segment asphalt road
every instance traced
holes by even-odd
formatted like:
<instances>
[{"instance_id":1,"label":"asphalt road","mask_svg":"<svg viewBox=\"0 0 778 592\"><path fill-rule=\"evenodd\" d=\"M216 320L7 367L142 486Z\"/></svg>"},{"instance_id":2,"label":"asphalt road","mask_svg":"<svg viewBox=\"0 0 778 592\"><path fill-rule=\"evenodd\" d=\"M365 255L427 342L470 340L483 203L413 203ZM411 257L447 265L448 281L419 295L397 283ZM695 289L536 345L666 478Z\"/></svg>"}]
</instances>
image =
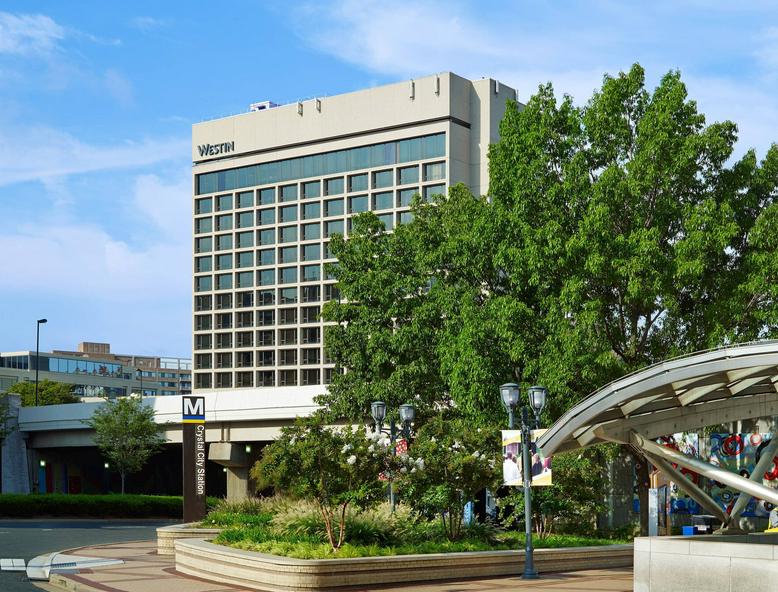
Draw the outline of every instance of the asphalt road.
<instances>
[{"instance_id":1,"label":"asphalt road","mask_svg":"<svg viewBox=\"0 0 778 592\"><path fill-rule=\"evenodd\" d=\"M26 562L38 555L87 545L129 541L154 539L156 535L155 529L160 526L173 523L175 521L59 519L34 519L32 520L0 520L0 558L22 558ZM0 572L0 592L41 592L37 588L27 581L24 572Z\"/></svg>"}]
</instances>

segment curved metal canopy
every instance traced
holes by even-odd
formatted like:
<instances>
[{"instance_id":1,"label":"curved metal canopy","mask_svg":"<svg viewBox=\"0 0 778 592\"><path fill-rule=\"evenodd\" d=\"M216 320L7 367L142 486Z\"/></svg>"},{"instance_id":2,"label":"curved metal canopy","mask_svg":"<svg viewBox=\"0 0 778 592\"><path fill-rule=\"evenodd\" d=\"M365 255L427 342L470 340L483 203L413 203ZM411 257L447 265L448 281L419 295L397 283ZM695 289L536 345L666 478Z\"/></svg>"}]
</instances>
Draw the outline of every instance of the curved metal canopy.
<instances>
[{"instance_id":1,"label":"curved metal canopy","mask_svg":"<svg viewBox=\"0 0 778 592\"><path fill-rule=\"evenodd\" d=\"M694 430L707 426L747 419L778 416L778 339L725 347L688 355L663 362L626 376L603 387L566 412L537 442L546 454L576 449L603 442L632 443L635 434L651 439L668 434Z\"/></svg>"}]
</instances>

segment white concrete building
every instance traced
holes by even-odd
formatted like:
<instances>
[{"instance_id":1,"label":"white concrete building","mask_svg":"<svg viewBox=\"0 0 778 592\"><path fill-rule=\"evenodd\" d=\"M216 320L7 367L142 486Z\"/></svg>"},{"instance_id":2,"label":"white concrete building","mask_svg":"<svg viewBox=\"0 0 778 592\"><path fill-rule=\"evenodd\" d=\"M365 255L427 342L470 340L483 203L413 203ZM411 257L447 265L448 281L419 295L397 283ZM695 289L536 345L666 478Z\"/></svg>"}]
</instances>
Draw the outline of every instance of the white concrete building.
<instances>
[{"instance_id":1,"label":"white concrete building","mask_svg":"<svg viewBox=\"0 0 778 592\"><path fill-rule=\"evenodd\" d=\"M323 324L319 316L322 303L338 297L334 282L326 276L323 263L334 260L328 251L329 238L335 233L349 234L351 218L359 212L373 210L389 230L409 219L411 198L417 193L426 199L461 181L479 195L488 188L487 147L498 140L498 127L508 100L516 100L516 91L492 79L469 81L449 72L346 94L278 106L271 102L257 103L248 113L193 125L193 199L194 393L238 391L262 397L282 393L293 407L307 404L330 383L334 366L327 360L322 346Z\"/></svg>"}]
</instances>

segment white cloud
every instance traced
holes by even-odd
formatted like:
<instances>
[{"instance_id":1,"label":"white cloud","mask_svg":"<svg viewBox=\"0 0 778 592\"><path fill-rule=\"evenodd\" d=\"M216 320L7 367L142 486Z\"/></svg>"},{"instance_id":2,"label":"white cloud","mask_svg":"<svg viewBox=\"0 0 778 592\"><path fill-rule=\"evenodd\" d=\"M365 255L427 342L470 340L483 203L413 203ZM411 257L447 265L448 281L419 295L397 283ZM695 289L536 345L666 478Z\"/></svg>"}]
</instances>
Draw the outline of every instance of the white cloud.
<instances>
[{"instance_id":1,"label":"white cloud","mask_svg":"<svg viewBox=\"0 0 778 592\"><path fill-rule=\"evenodd\" d=\"M24 150L6 151L0 162L0 186L31 180L39 180L75 174L114 169L141 167L160 162L186 158L191 150L188 138L167 138L135 140L128 140L118 144L100 145L86 143L66 133L45 126L0 129L0 145L17 146L20 138L24 138Z\"/></svg>"},{"instance_id":2,"label":"white cloud","mask_svg":"<svg viewBox=\"0 0 778 592\"><path fill-rule=\"evenodd\" d=\"M5 12L0 12L0 54L27 55L48 53L56 49L58 44L66 35L66 30L49 17L44 15L16 14Z\"/></svg>"},{"instance_id":3,"label":"white cloud","mask_svg":"<svg viewBox=\"0 0 778 592\"><path fill-rule=\"evenodd\" d=\"M161 28L167 25L167 21L153 17L147 16L139 16L130 20L130 25L139 30L145 32Z\"/></svg>"},{"instance_id":4,"label":"white cloud","mask_svg":"<svg viewBox=\"0 0 778 592\"><path fill-rule=\"evenodd\" d=\"M134 100L134 92L132 83L120 73L113 69L109 69L104 73L103 81L107 90L117 101L121 105L125 107L133 106Z\"/></svg>"}]
</instances>

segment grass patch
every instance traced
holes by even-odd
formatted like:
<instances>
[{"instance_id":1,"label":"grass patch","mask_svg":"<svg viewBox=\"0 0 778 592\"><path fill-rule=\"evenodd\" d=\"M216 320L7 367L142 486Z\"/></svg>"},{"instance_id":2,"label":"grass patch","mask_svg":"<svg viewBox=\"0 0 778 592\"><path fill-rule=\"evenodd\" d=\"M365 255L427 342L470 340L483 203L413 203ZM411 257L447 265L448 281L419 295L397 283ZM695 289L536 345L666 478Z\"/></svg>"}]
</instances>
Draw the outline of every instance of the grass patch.
<instances>
[{"instance_id":1,"label":"grass patch","mask_svg":"<svg viewBox=\"0 0 778 592\"><path fill-rule=\"evenodd\" d=\"M33 494L29 495L11 494L1 494L0 499L0 516L6 518L59 517L129 518L182 518L182 497L126 494L93 495L87 494ZM218 500L209 498L209 505L214 506Z\"/></svg>"}]
</instances>

